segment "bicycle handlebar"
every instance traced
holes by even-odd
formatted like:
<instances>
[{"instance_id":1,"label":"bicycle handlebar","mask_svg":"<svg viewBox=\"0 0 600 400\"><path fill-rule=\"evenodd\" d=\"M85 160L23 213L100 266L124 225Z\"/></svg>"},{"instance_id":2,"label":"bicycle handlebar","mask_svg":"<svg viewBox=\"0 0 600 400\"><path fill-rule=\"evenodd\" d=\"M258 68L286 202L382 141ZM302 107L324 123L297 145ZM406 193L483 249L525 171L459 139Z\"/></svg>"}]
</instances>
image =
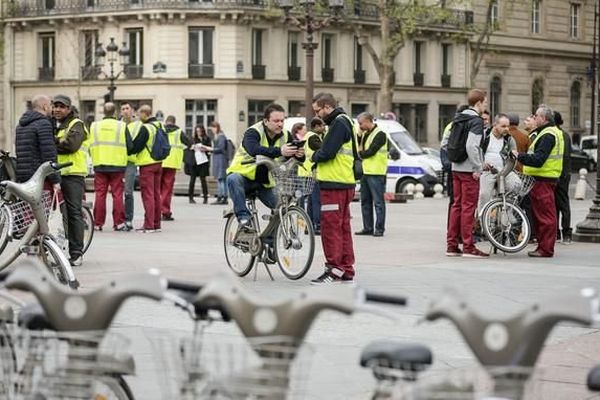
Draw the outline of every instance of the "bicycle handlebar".
<instances>
[{"instance_id":1,"label":"bicycle handlebar","mask_svg":"<svg viewBox=\"0 0 600 400\"><path fill-rule=\"evenodd\" d=\"M406 297L375 293L369 292L365 292L365 300L368 302L372 302L381 303L400 306L406 306L408 301Z\"/></svg>"},{"instance_id":2,"label":"bicycle handlebar","mask_svg":"<svg viewBox=\"0 0 600 400\"><path fill-rule=\"evenodd\" d=\"M73 162L69 161L70 162L60 163L51 162L51 167L56 170L59 170L73 165Z\"/></svg>"},{"instance_id":3,"label":"bicycle handlebar","mask_svg":"<svg viewBox=\"0 0 600 400\"><path fill-rule=\"evenodd\" d=\"M431 303L425 314L425 319L429 321L446 318L453 322L481 364L485 366L510 366L533 367L550 332L556 324L562 321L569 321L589 326L593 321L595 312L594 305L598 300L597 294L592 290L583 289L580 294L573 294L533 304L512 317L501 319L488 319L479 315L455 289L446 289L438 300Z\"/></svg>"},{"instance_id":4,"label":"bicycle handlebar","mask_svg":"<svg viewBox=\"0 0 600 400\"><path fill-rule=\"evenodd\" d=\"M191 283L172 280L167 280L167 289L179 291L191 294L196 294L201 291L203 286Z\"/></svg>"}]
</instances>

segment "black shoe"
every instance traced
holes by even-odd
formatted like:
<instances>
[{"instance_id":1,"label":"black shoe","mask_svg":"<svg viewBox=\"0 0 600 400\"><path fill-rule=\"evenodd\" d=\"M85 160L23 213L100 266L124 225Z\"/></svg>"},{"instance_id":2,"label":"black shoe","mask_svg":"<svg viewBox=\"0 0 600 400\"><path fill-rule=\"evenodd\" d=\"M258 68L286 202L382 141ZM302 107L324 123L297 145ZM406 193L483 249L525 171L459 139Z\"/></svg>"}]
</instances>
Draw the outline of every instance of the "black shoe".
<instances>
[{"instance_id":1,"label":"black shoe","mask_svg":"<svg viewBox=\"0 0 600 400\"><path fill-rule=\"evenodd\" d=\"M384 232L382 231L377 231L373 233L373 236L376 237L382 237L384 236Z\"/></svg>"},{"instance_id":2,"label":"black shoe","mask_svg":"<svg viewBox=\"0 0 600 400\"><path fill-rule=\"evenodd\" d=\"M355 235L373 235L373 231L364 230L363 228L363 230L355 232Z\"/></svg>"},{"instance_id":3,"label":"black shoe","mask_svg":"<svg viewBox=\"0 0 600 400\"><path fill-rule=\"evenodd\" d=\"M163 215L162 218L163 221L174 221L174 217L173 219L172 215Z\"/></svg>"},{"instance_id":4,"label":"black shoe","mask_svg":"<svg viewBox=\"0 0 600 400\"><path fill-rule=\"evenodd\" d=\"M203 204L207 204L208 202L208 198L206 197L204 197Z\"/></svg>"},{"instance_id":5,"label":"black shoe","mask_svg":"<svg viewBox=\"0 0 600 400\"><path fill-rule=\"evenodd\" d=\"M196 204L196 201L192 198L189 199L189 204Z\"/></svg>"},{"instance_id":6,"label":"black shoe","mask_svg":"<svg viewBox=\"0 0 600 400\"><path fill-rule=\"evenodd\" d=\"M341 278L336 276L329 271L331 270L326 270L323 274L316 278L310 281L312 285L317 285L340 284L353 284L354 282L352 278L347 278L343 276Z\"/></svg>"},{"instance_id":7,"label":"black shoe","mask_svg":"<svg viewBox=\"0 0 600 400\"><path fill-rule=\"evenodd\" d=\"M80 256L74 256L69 259L70 265L75 267L80 266L81 266L83 262L83 258L82 255L78 255Z\"/></svg>"}]
</instances>

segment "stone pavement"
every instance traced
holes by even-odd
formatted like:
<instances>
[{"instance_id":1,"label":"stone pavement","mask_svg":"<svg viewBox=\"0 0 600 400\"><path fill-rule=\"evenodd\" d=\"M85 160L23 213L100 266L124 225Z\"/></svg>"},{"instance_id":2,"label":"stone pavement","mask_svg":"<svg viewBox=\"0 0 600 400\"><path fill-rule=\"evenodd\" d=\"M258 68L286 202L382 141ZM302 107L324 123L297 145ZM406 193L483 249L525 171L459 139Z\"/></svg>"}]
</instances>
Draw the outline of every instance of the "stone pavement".
<instances>
[{"instance_id":1,"label":"stone pavement","mask_svg":"<svg viewBox=\"0 0 600 400\"><path fill-rule=\"evenodd\" d=\"M405 308L385 308L397 316L396 321L364 312L349 316L327 312L320 315L306 339L316 349L310 368L308 391L311 399L368 399L374 383L371 373L358 367L360 349L373 339L386 338L425 343L434 350L435 368L443 368L475 365L474 358L455 328L446 321L418 323L429 301L438 295L444 286L460 288L484 315L507 315L537 300L591 286L599 287L600 267L600 245L573 243L570 247L558 243L554 259L530 259L525 252L514 255L494 255L488 261L444 257L447 200L424 199L402 204L388 204L387 230L384 238L354 237L357 262L357 282L366 288L409 296L410 304ZM199 204L190 205L184 196L174 199L174 222L163 222L162 233L146 234L112 232L109 224L103 232L98 232L81 268L75 270L85 290L130 272L158 268L168 277L201 282L227 269L224 258L222 239L224 221L220 215L225 207ZM130 300L119 313L114 329L130 337L138 368L138 376L128 379L139 399L170 398L168 394L161 395L162 377L167 363L151 351L150 339L158 332L164 336L170 331L177 335L190 334L193 325L184 313L166 304L159 305L145 300ZM595 329L565 323L552 332L540 362L543 367L537 399L591 399L584 388L585 375L591 366L600 362L600 333ZM257 281L250 276L242 280L245 286L268 298L281 298L308 286L308 280L321 272L323 258L319 241L315 261L307 277L300 281L289 281L274 269L276 281L271 282L264 271L260 269ZM232 325L215 324L208 331L228 338L239 335ZM572 202L574 224L582 220L592 202ZM353 203L353 231L362 227L358 203ZM136 206L136 226L142 223L142 208L139 202Z\"/></svg>"}]
</instances>

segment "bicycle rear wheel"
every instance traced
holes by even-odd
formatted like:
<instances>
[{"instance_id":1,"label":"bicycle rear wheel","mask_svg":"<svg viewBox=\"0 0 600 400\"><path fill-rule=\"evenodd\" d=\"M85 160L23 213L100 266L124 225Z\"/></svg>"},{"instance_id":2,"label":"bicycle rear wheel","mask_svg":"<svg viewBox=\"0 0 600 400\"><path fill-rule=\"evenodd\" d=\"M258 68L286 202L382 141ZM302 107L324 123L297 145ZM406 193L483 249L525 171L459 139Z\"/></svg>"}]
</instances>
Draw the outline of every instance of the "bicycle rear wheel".
<instances>
[{"instance_id":1,"label":"bicycle rear wheel","mask_svg":"<svg viewBox=\"0 0 600 400\"><path fill-rule=\"evenodd\" d=\"M45 237L42 243L41 256L44 263L52 274L61 283L67 285L72 288L75 289L79 287L79 283L75 277L69 261L57 243L49 237Z\"/></svg>"},{"instance_id":2,"label":"bicycle rear wheel","mask_svg":"<svg viewBox=\"0 0 600 400\"><path fill-rule=\"evenodd\" d=\"M261 246L260 240L255 233L247 233L239 229L239 224L235 215L231 214L227 219L224 232L224 249L227 263L230 269L237 275L241 277L246 276L252 269L255 263L256 257L252 255L251 248L255 246Z\"/></svg>"},{"instance_id":3,"label":"bicycle rear wheel","mask_svg":"<svg viewBox=\"0 0 600 400\"><path fill-rule=\"evenodd\" d=\"M498 199L490 202L485 206L482 212L481 221L483 232L492 245L502 251L508 253L515 253L524 249L528 244L531 234L530 224L524 212L515 204Z\"/></svg>"},{"instance_id":4,"label":"bicycle rear wheel","mask_svg":"<svg viewBox=\"0 0 600 400\"><path fill-rule=\"evenodd\" d=\"M85 254L89 247L92 241L94 234L94 219L92 211L90 208L84 205L82 208L82 215L84 223L84 233L83 242L84 245L81 253Z\"/></svg>"},{"instance_id":5,"label":"bicycle rear wheel","mask_svg":"<svg viewBox=\"0 0 600 400\"><path fill-rule=\"evenodd\" d=\"M297 206L291 206L283 215L282 219L276 229L274 243L275 255L279 266L282 272L288 279L295 280L302 278L309 271L314 255L314 233L311 220L303 209Z\"/></svg>"}]
</instances>

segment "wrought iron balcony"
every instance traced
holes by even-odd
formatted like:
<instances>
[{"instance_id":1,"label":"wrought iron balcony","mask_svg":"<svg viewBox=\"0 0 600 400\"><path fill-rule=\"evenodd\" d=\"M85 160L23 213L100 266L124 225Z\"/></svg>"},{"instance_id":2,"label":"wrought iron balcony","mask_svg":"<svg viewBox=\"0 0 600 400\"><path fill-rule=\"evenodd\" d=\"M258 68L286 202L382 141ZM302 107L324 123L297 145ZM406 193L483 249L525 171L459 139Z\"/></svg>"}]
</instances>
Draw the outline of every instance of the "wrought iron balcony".
<instances>
[{"instance_id":1,"label":"wrought iron balcony","mask_svg":"<svg viewBox=\"0 0 600 400\"><path fill-rule=\"evenodd\" d=\"M357 84L364 84L366 80L365 75L365 70L355 70L354 73L354 82Z\"/></svg>"},{"instance_id":2,"label":"wrought iron balcony","mask_svg":"<svg viewBox=\"0 0 600 400\"><path fill-rule=\"evenodd\" d=\"M255 79L265 79L266 73L266 66L264 65L252 65L252 78Z\"/></svg>"},{"instance_id":3,"label":"wrought iron balcony","mask_svg":"<svg viewBox=\"0 0 600 400\"><path fill-rule=\"evenodd\" d=\"M85 66L81 67L81 76L82 80L97 80L101 72L101 68L96 66Z\"/></svg>"},{"instance_id":4,"label":"wrought iron balcony","mask_svg":"<svg viewBox=\"0 0 600 400\"><path fill-rule=\"evenodd\" d=\"M53 81L55 77L55 70L54 68L46 67L41 67L43 68L39 68L39 80L42 81Z\"/></svg>"},{"instance_id":5,"label":"wrought iron balcony","mask_svg":"<svg viewBox=\"0 0 600 400\"><path fill-rule=\"evenodd\" d=\"M449 88L451 85L451 75L443 75L445 74L441 75L441 83L442 87L447 88Z\"/></svg>"},{"instance_id":6,"label":"wrought iron balcony","mask_svg":"<svg viewBox=\"0 0 600 400\"><path fill-rule=\"evenodd\" d=\"M300 79L301 71L301 67L297 66L288 66L288 77L290 81L299 81Z\"/></svg>"},{"instance_id":7,"label":"wrought iron balcony","mask_svg":"<svg viewBox=\"0 0 600 400\"><path fill-rule=\"evenodd\" d=\"M333 82L334 80L334 69L332 68L322 68L322 81L325 82Z\"/></svg>"},{"instance_id":8,"label":"wrought iron balcony","mask_svg":"<svg viewBox=\"0 0 600 400\"><path fill-rule=\"evenodd\" d=\"M422 73L415 73L414 72L413 77L414 86L422 87L424 84L424 74Z\"/></svg>"},{"instance_id":9,"label":"wrought iron balcony","mask_svg":"<svg viewBox=\"0 0 600 400\"><path fill-rule=\"evenodd\" d=\"M210 78L214 77L214 64L188 64L188 74L189 78Z\"/></svg>"},{"instance_id":10,"label":"wrought iron balcony","mask_svg":"<svg viewBox=\"0 0 600 400\"><path fill-rule=\"evenodd\" d=\"M130 64L125 66L124 71L127 79L141 79L143 75L143 65Z\"/></svg>"}]
</instances>

